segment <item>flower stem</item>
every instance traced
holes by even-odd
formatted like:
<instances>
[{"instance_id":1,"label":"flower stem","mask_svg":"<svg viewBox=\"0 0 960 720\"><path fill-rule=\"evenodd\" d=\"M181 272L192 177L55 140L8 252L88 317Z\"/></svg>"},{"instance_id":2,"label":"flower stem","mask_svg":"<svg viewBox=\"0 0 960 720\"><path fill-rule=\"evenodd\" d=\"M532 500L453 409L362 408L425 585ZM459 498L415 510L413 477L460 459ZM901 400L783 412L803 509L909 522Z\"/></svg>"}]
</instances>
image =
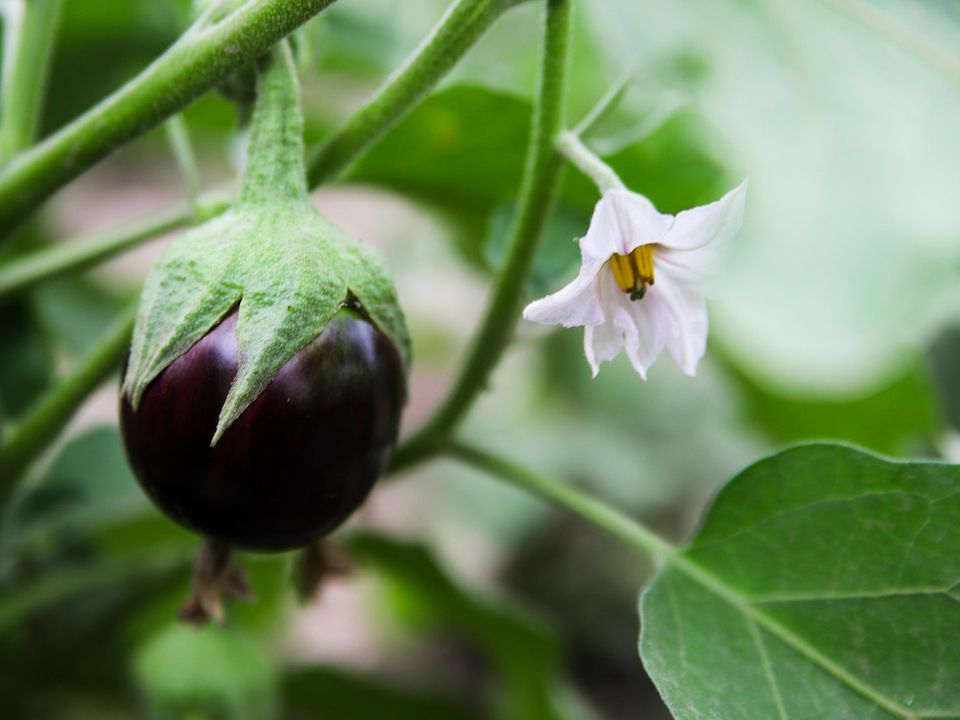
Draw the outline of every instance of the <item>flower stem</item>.
<instances>
[{"instance_id":1,"label":"flower stem","mask_svg":"<svg viewBox=\"0 0 960 720\"><path fill-rule=\"evenodd\" d=\"M622 74L618 79L604 94L587 114L572 131L576 135L582 138L588 136L593 129L617 106L624 96L636 74L636 70L632 68Z\"/></svg>"},{"instance_id":2,"label":"flower stem","mask_svg":"<svg viewBox=\"0 0 960 720\"><path fill-rule=\"evenodd\" d=\"M308 195L304 165L303 122L299 84L289 43L282 41L262 63L257 82L257 98L252 118L245 171L238 204L251 204L289 200L306 200Z\"/></svg>"},{"instance_id":3,"label":"flower stem","mask_svg":"<svg viewBox=\"0 0 960 720\"><path fill-rule=\"evenodd\" d=\"M68 273L81 271L132 247L179 228L197 219L209 219L223 212L230 205L221 194L209 194L201 198L195 209L181 205L169 208L153 216L128 225L84 237L66 239L46 248L15 258L0 266L0 303L36 284Z\"/></svg>"},{"instance_id":4,"label":"flower stem","mask_svg":"<svg viewBox=\"0 0 960 720\"><path fill-rule=\"evenodd\" d=\"M200 177L195 155L191 141L188 127L182 115L178 114L170 117L165 125L167 140L185 186L185 190L188 202L195 215L199 215Z\"/></svg>"},{"instance_id":5,"label":"flower stem","mask_svg":"<svg viewBox=\"0 0 960 720\"><path fill-rule=\"evenodd\" d=\"M678 548L644 526L618 510L582 492L570 485L532 471L504 458L462 442L453 441L443 447L447 454L556 505L567 509L629 545L650 554L660 561L670 558L677 553Z\"/></svg>"},{"instance_id":6,"label":"flower stem","mask_svg":"<svg viewBox=\"0 0 960 720\"><path fill-rule=\"evenodd\" d=\"M557 140L557 148L564 156L596 185L602 194L608 190L621 189L625 187L623 182L612 168L586 146L577 134L567 131L560 134Z\"/></svg>"},{"instance_id":7,"label":"flower stem","mask_svg":"<svg viewBox=\"0 0 960 720\"><path fill-rule=\"evenodd\" d=\"M56 436L87 396L118 368L129 345L136 308L134 304L125 310L99 343L80 363L73 373L42 396L23 418L7 427L0 439L0 507L2 507L22 472Z\"/></svg>"},{"instance_id":8,"label":"flower stem","mask_svg":"<svg viewBox=\"0 0 960 720\"><path fill-rule=\"evenodd\" d=\"M340 130L312 153L308 162L308 177L310 186L314 187L342 173L351 163L390 129L435 86L440 79L452 68L505 10L518 4L522 0L456 0L427 37L380 89Z\"/></svg>"},{"instance_id":9,"label":"flower stem","mask_svg":"<svg viewBox=\"0 0 960 720\"><path fill-rule=\"evenodd\" d=\"M16 154L32 144L36 136L46 88L52 51L62 7L62 0L16 0L7 4L5 18L3 77L0 124L0 163L5 163Z\"/></svg>"},{"instance_id":10,"label":"flower stem","mask_svg":"<svg viewBox=\"0 0 960 720\"><path fill-rule=\"evenodd\" d=\"M563 127L573 0L546 0L542 62L531 137L517 211L511 228L506 259L494 286L493 293L480 327L476 333L459 375L442 405L424 427L398 449L393 464L397 469L424 459L453 432L487 384L490 374L500 358L516 326L524 285L554 202L563 164L555 148L555 141Z\"/></svg>"},{"instance_id":11,"label":"flower stem","mask_svg":"<svg viewBox=\"0 0 960 720\"><path fill-rule=\"evenodd\" d=\"M139 136L184 107L223 79L233 70L258 57L279 40L329 5L333 0L249 0L212 26L190 29L165 53L130 82L68 125L17 158L0 174L0 228L7 233L53 192L80 174L122 144Z\"/></svg>"}]
</instances>

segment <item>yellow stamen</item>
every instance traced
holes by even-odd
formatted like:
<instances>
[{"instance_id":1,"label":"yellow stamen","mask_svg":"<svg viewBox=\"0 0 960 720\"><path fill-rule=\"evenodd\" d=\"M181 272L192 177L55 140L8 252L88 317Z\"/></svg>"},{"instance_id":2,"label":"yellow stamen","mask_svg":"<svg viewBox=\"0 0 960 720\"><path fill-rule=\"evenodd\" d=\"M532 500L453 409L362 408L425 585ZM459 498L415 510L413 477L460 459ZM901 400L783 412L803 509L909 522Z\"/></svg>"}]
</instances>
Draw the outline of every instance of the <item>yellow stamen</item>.
<instances>
[{"instance_id":1,"label":"yellow stamen","mask_svg":"<svg viewBox=\"0 0 960 720\"><path fill-rule=\"evenodd\" d=\"M630 295L631 300L637 300L643 297L648 286L654 285L653 245L647 244L636 247L629 255L613 254L610 259L610 267L619 288Z\"/></svg>"}]
</instances>

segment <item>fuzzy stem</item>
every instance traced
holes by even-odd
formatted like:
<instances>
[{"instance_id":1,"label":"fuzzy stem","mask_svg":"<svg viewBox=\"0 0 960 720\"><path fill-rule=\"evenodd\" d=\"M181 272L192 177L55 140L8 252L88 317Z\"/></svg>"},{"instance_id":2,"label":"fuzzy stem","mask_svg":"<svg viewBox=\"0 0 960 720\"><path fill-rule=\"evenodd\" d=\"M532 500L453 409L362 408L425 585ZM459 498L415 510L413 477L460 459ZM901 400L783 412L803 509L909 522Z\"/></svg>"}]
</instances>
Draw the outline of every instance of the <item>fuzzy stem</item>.
<instances>
[{"instance_id":1,"label":"fuzzy stem","mask_svg":"<svg viewBox=\"0 0 960 720\"><path fill-rule=\"evenodd\" d=\"M241 192L238 204L253 204L291 200L305 200L308 195L304 165L303 122L299 85L294 60L288 43L284 41L278 45L262 64L257 83L257 98L252 117L246 164Z\"/></svg>"},{"instance_id":2,"label":"fuzzy stem","mask_svg":"<svg viewBox=\"0 0 960 720\"><path fill-rule=\"evenodd\" d=\"M578 490L574 487L537 473L508 460L468 444L454 441L443 447L446 453L477 468L558 506L563 507L629 545L648 553L660 561L671 558L678 552L678 548L644 526L618 510Z\"/></svg>"},{"instance_id":3,"label":"fuzzy stem","mask_svg":"<svg viewBox=\"0 0 960 720\"><path fill-rule=\"evenodd\" d=\"M222 196L211 194L202 197L195 208L179 205L129 225L84 237L71 238L60 241L50 246L13 259L0 266L0 304L33 285L68 273L77 272L90 267L121 252L188 224L196 219L209 219L223 212L229 205Z\"/></svg>"},{"instance_id":4,"label":"fuzzy stem","mask_svg":"<svg viewBox=\"0 0 960 720\"><path fill-rule=\"evenodd\" d=\"M573 0L546 0L542 62L531 137L517 211L511 228L506 259L493 289L493 294L480 327L474 337L468 355L452 388L437 412L409 441L397 449L393 468L400 468L426 458L454 431L483 389L509 341L517 322L524 285L554 202L563 164L555 146L556 139L563 127Z\"/></svg>"},{"instance_id":5,"label":"fuzzy stem","mask_svg":"<svg viewBox=\"0 0 960 720\"><path fill-rule=\"evenodd\" d=\"M583 143L578 135L568 131L560 134L557 140L557 148L564 156L596 185L601 194L609 190L622 189L626 186L613 169Z\"/></svg>"},{"instance_id":6,"label":"fuzzy stem","mask_svg":"<svg viewBox=\"0 0 960 720\"><path fill-rule=\"evenodd\" d=\"M126 142L140 136L174 113L178 112L233 71L261 55L279 40L329 5L333 0L249 0L225 18L211 26L191 29L165 53L130 82L77 119L13 161L0 175L0 232L6 235L48 196Z\"/></svg>"},{"instance_id":7,"label":"fuzzy stem","mask_svg":"<svg viewBox=\"0 0 960 720\"><path fill-rule=\"evenodd\" d=\"M183 116L179 114L170 117L165 125L165 130L168 143L185 186L185 191L189 205L194 212L195 216L199 216L200 175L188 128Z\"/></svg>"},{"instance_id":8,"label":"fuzzy stem","mask_svg":"<svg viewBox=\"0 0 960 720\"><path fill-rule=\"evenodd\" d=\"M0 508L4 504L21 473L55 437L90 393L117 369L129 346L135 314L135 304L124 311L121 317L92 351L83 359L73 373L42 396L23 418L6 428L0 441Z\"/></svg>"},{"instance_id":9,"label":"fuzzy stem","mask_svg":"<svg viewBox=\"0 0 960 720\"><path fill-rule=\"evenodd\" d=\"M636 68L631 68L617 79L571 132L582 138L588 136L595 127L604 120L623 98L636 74Z\"/></svg>"},{"instance_id":10,"label":"fuzzy stem","mask_svg":"<svg viewBox=\"0 0 960 720\"><path fill-rule=\"evenodd\" d=\"M17 153L28 147L34 142L44 99L53 47L62 7L62 0L19 0L6 8L4 46L5 44L0 123L0 163L5 163Z\"/></svg>"}]
</instances>

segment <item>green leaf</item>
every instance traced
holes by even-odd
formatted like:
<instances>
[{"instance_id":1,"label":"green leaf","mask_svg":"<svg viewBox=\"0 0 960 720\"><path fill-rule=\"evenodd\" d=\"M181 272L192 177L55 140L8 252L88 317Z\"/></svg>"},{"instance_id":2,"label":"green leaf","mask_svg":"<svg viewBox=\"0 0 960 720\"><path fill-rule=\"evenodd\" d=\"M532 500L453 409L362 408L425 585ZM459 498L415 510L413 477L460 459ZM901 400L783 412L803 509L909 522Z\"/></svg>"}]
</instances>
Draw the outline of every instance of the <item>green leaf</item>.
<instances>
[{"instance_id":1,"label":"green leaf","mask_svg":"<svg viewBox=\"0 0 960 720\"><path fill-rule=\"evenodd\" d=\"M566 718L559 696L559 649L555 636L534 619L503 603L482 598L453 580L424 546L393 540L383 536L363 533L350 535L345 541L349 553L395 582L414 612L428 626L454 630L483 650L498 669L503 685L497 717Z\"/></svg>"},{"instance_id":2,"label":"green leaf","mask_svg":"<svg viewBox=\"0 0 960 720\"><path fill-rule=\"evenodd\" d=\"M391 720L479 720L482 716L477 710L468 710L443 693L414 690L389 683L377 678L364 676L333 667L313 667L290 673L283 680L283 693L286 706L304 717L333 718L337 720L382 720L388 707Z\"/></svg>"},{"instance_id":3,"label":"green leaf","mask_svg":"<svg viewBox=\"0 0 960 720\"><path fill-rule=\"evenodd\" d=\"M278 703L276 681L272 667L261 649L251 640L235 630L211 625L199 629L176 624L165 629L143 646L135 661L135 674L140 687L146 697L153 716L159 720L201 717L207 720L269 720L275 717Z\"/></svg>"},{"instance_id":4,"label":"green leaf","mask_svg":"<svg viewBox=\"0 0 960 720\"><path fill-rule=\"evenodd\" d=\"M882 718L960 718L960 566L960 467L934 463L893 463L842 445L806 445L787 450L746 469L721 492L692 544L672 557L642 597L641 654L648 671L677 719L741 720L779 718L877 719Z\"/></svg>"},{"instance_id":5,"label":"green leaf","mask_svg":"<svg viewBox=\"0 0 960 720\"><path fill-rule=\"evenodd\" d=\"M4 541L18 545L47 539L67 532L87 536L108 525L124 521L148 511L149 504L129 469L117 428L112 426L95 428L71 440L59 453L39 482L28 486L17 495L4 528Z\"/></svg>"},{"instance_id":6,"label":"green leaf","mask_svg":"<svg viewBox=\"0 0 960 720\"><path fill-rule=\"evenodd\" d=\"M889 384L863 396L846 399L806 397L765 387L738 369L730 366L731 373L738 386L740 400L750 421L777 443L783 443L828 438L856 443L877 452L899 455L908 455L935 444L943 425L940 409L932 387L930 373L920 366L892 379Z\"/></svg>"}]
</instances>

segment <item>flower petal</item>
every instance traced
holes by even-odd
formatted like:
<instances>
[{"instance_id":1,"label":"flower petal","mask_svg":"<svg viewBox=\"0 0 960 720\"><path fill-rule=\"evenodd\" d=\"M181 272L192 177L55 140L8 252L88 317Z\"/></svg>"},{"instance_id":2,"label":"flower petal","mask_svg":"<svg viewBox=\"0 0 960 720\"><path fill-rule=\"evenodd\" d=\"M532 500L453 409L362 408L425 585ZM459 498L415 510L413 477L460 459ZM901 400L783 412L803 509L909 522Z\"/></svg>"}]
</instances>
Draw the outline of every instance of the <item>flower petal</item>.
<instances>
[{"instance_id":1,"label":"flower petal","mask_svg":"<svg viewBox=\"0 0 960 720\"><path fill-rule=\"evenodd\" d=\"M648 199L639 194L624 190L610 190L605 192L596 205L587 234L579 241L584 262L588 258L606 260L613 254L627 255L636 247L661 241L673 221L673 216L660 214Z\"/></svg>"},{"instance_id":2,"label":"flower petal","mask_svg":"<svg viewBox=\"0 0 960 720\"><path fill-rule=\"evenodd\" d=\"M689 376L694 376L698 362L705 353L708 328L708 320L705 297L694 288L685 287L682 279L674 274L668 268L662 267L658 269L657 283L648 291L649 297L663 308L663 316L667 318L668 326L665 335L666 346L680 369Z\"/></svg>"},{"instance_id":3,"label":"flower petal","mask_svg":"<svg viewBox=\"0 0 960 720\"><path fill-rule=\"evenodd\" d=\"M598 280L599 294L605 315L605 322L601 325L587 327L585 333L585 351L595 378L601 363L614 358L624 348L634 368L645 380L647 371L663 349L666 341L666 333L670 317L666 311L658 307L657 301L649 302L650 297L637 301L631 301L628 295L620 290L611 273L604 273Z\"/></svg>"},{"instance_id":4,"label":"flower petal","mask_svg":"<svg viewBox=\"0 0 960 720\"><path fill-rule=\"evenodd\" d=\"M617 356L623 347L623 334L612 321L603 324L585 327L584 342L584 350L594 378L598 375L600 364L610 360Z\"/></svg>"},{"instance_id":5,"label":"flower petal","mask_svg":"<svg viewBox=\"0 0 960 720\"><path fill-rule=\"evenodd\" d=\"M626 337L625 348L631 364L645 381L647 372L665 347L669 330L670 316L656 295L649 292L642 300L632 302L626 299L630 306L630 312L634 325L634 332Z\"/></svg>"},{"instance_id":6,"label":"flower petal","mask_svg":"<svg viewBox=\"0 0 960 720\"><path fill-rule=\"evenodd\" d=\"M682 251L689 251L701 248L711 243L722 243L734 235L739 229L742 223L747 186L745 181L717 201L709 204L689 209L678 214L669 230L659 242L666 247Z\"/></svg>"},{"instance_id":7,"label":"flower petal","mask_svg":"<svg viewBox=\"0 0 960 720\"><path fill-rule=\"evenodd\" d=\"M582 267L577 277L569 284L557 292L530 303L523 311L523 317L528 320L544 324L558 324L567 327L601 324L604 318L596 285L597 275L604 265L592 262Z\"/></svg>"}]
</instances>

